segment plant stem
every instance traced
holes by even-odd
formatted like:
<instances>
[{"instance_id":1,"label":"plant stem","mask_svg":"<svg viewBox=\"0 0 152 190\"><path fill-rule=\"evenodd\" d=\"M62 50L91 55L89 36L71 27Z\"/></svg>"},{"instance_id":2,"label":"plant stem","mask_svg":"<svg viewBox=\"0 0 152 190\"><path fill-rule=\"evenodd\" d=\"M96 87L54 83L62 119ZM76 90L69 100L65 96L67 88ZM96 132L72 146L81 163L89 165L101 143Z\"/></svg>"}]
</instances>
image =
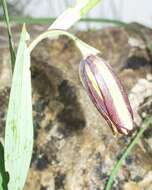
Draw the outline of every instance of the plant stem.
<instances>
[{"instance_id":1,"label":"plant stem","mask_svg":"<svg viewBox=\"0 0 152 190\"><path fill-rule=\"evenodd\" d=\"M28 47L28 48L31 54L32 51L39 42L46 38L56 38L56 37L64 35L68 37L74 41L76 45L80 50L82 54L82 56L86 49L88 53L89 52L93 54L93 53L96 54L100 52L100 51L90 46L76 37L76 36L64 30L59 30L51 29L53 30L49 30L39 35L36 39L31 42L31 43Z\"/></svg>"},{"instance_id":2,"label":"plant stem","mask_svg":"<svg viewBox=\"0 0 152 190\"><path fill-rule=\"evenodd\" d=\"M2 0L2 4L4 13L5 20L6 22L8 35L9 41L9 46L11 58L12 71L14 69L15 61L16 58L15 53L13 42L13 40L11 30L9 18L7 6L6 0Z\"/></svg>"},{"instance_id":3,"label":"plant stem","mask_svg":"<svg viewBox=\"0 0 152 190\"><path fill-rule=\"evenodd\" d=\"M120 168L123 162L127 157L128 155L134 147L138 142L143 133L148 127L152 125L152 117L148 117L150 118L146 119L141 128L137 134L129 145L127 149L126 149L124 153L120 159L120 160L117 161L113 168L107 183L105 187L105 190L110 190L112 186L112 184L116 175L117 175Z\"/></svg>"}]
</instances>

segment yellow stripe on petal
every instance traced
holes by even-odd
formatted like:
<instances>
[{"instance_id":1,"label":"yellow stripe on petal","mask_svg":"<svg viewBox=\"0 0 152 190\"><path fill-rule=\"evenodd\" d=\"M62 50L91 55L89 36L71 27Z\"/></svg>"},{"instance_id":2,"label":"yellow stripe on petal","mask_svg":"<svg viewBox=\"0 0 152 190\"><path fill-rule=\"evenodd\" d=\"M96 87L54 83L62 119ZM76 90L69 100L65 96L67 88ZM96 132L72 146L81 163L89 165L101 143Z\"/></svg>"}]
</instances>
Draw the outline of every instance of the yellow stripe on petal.
<instances>
[{"instance_id":1,"label":"yellow stripe on petal","mask_svg":"<svg viewBox=\"0 0 152 190\"><path fill-rule=\"evenodd\" d=\"M85 69L87 74L87 76L91 82L92 85L97 93L102 100L103 98L99 88L94 76L89 67L86 63L85 65Z\"/></svg>"}]
</instances>

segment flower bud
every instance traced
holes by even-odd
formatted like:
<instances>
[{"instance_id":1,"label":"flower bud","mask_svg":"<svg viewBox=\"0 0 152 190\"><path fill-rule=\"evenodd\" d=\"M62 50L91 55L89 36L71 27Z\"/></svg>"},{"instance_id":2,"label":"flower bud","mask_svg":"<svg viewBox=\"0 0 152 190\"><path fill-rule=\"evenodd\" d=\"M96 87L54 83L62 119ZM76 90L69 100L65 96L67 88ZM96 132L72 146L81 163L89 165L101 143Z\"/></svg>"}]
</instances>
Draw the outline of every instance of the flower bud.
<instances>
[{"instance_id":1,"label":"flower bud","mask_svg":"<svg viewBox=\"0 0 152 190\"><path fill-rule=\"evenodd\" d=\"M133 115L131 107L126 93L120 81L108 63L99 57L95 55L90 55L81 61L80 66L80 76L83 83L92 101L98 110L102 115L105 119L114 132L118 132L123 134L127 134L133 127Z\"/></svg>"}]
</instances>

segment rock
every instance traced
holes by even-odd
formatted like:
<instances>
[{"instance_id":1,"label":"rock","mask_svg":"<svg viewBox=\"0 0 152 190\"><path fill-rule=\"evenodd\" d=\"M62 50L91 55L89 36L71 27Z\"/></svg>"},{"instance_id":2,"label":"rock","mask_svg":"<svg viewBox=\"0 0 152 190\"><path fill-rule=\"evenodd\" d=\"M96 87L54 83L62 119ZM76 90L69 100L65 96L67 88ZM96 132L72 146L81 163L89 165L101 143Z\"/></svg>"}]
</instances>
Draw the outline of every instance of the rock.
<instances>
[{"instance_id":1,"label":"rock","mask_svg":"<svg viewBox=\"0 0 152 190\"><path fill-rule=\"evenodd\" d=\"M129 182L124 185L124 190L140 190L140 188L136 183L132 182Z\"/></svg>"},{"instance_id":2,"label":"rock","mask_svg":"<svg viewBox=\"0 0 152 190\"><path fill-rule=\"evenodd\" d=\"M62 37L57 40L45 40L39 44L33 52L31 57L32 63L31 69L32 73L33 101L33 111L35 138L33 156L25 189L40 190L103 190L115 162L122 155L123 151L131 140L136 131L136 125L133 132L126 136L114 136L102 117L94 107L84 89L80 81L78 71L79 63L82 57L74 45L72 41L64 37ZM77 32L77 35L82 39L100 50L104 58L108 60L120 77L124 85L128 92L134 92L133 104L138 97L139 100L136 105L137 112L141 112L138 108L146 103L147 99L151 100L151 93L145 93L146 86L151 84L150 79L145 77L150 76L151 58L146 49L146 45L141 47L135 47L138 45L137 40L139 39L142 44L145 43L141 37L134 32L130 33L124 29L115 27L92 32L93 31L83 32ZM136 146L130 155L125 161L113 185L113 189L141 189L144 182L141 183L152 169L151 148L147 149L145 145L146 132L139 145ZM0 89L0 94L2 105L0 109L0 114L3 116L0 122L0 130L4 125L7 104L9 91L7 91L7 96L2 95L6 89L5 85L10 86L9 77L4 74L2 66L1 76L3 80L7 77ZM6 49L6 42L2 41L2 58L4 64L8 59L8 49ZM36 26L30 26L32 37L41 32L43 28ZM136 38L136 46L131 47L128 42L130 37ZM18 26L15 26L13 30L16 38L18 39ZM134 90L138 85L144 87L143 91ZM6 66L4 70L8 73L11 70ZM140 125L143 119L139 113ZM1 33L5 36L4 27ZM150 107L146 104L145 111ZM146 188L150 187L150 181ZM136 63L136 67L131 65Z\"/></svg>"},{"instance_id":3,"label":"rock","mask_svg":"<svg viewBox=\"0 0 152 190\"><path fill-rule=\"evenodd\" d=\"M149 171L144 177L144 179L139 183L142 189L152 189L152 171Z\"/></svg>"}]
</instances>

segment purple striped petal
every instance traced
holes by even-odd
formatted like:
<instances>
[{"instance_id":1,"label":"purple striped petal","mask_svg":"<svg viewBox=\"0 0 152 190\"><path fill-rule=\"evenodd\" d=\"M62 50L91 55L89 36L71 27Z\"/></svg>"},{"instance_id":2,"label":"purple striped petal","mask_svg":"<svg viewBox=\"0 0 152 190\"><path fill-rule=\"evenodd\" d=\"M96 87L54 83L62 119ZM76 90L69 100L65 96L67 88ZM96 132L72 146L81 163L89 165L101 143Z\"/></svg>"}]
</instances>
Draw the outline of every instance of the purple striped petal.
<instances>
[{"instance_id":1,"label":"purple striped petal","mask_svg":"<svg viewBox=\"0 0 152 190\"><path fill-rule=\"evenodd\" d=\"M92 82L88 76L88 70L86 74L85 66L83 62L83 60L80 64L80 66L79 71L81 80L83 84L83 85L88 93L89 96L93 103L100 113L104 118L113 131L116 132L113 126L113 124L109 117L109 115L106 108L104 101L104 100L101 93L100 94L100 90L98 86L97 85L98 89L99 90L95 90L95 89L92 84Z\"/></svg>"},{"instance_id":2,"label":"purple striped petal","mask_svg":"<svg viewBox=\"0 0 152 190\"><path fill-rule=\"evenodd\" d=\"M111 127L115 126L118 132L126 134L133 128L133 116L131 107L128 98L120 81L116 75L113 71L110 65L109 65L102 59L96 56L92 55L90 55L80 63L80 74L85 87L92 101L98 110L108 122Z\"/></svg>"}]
</instances>

